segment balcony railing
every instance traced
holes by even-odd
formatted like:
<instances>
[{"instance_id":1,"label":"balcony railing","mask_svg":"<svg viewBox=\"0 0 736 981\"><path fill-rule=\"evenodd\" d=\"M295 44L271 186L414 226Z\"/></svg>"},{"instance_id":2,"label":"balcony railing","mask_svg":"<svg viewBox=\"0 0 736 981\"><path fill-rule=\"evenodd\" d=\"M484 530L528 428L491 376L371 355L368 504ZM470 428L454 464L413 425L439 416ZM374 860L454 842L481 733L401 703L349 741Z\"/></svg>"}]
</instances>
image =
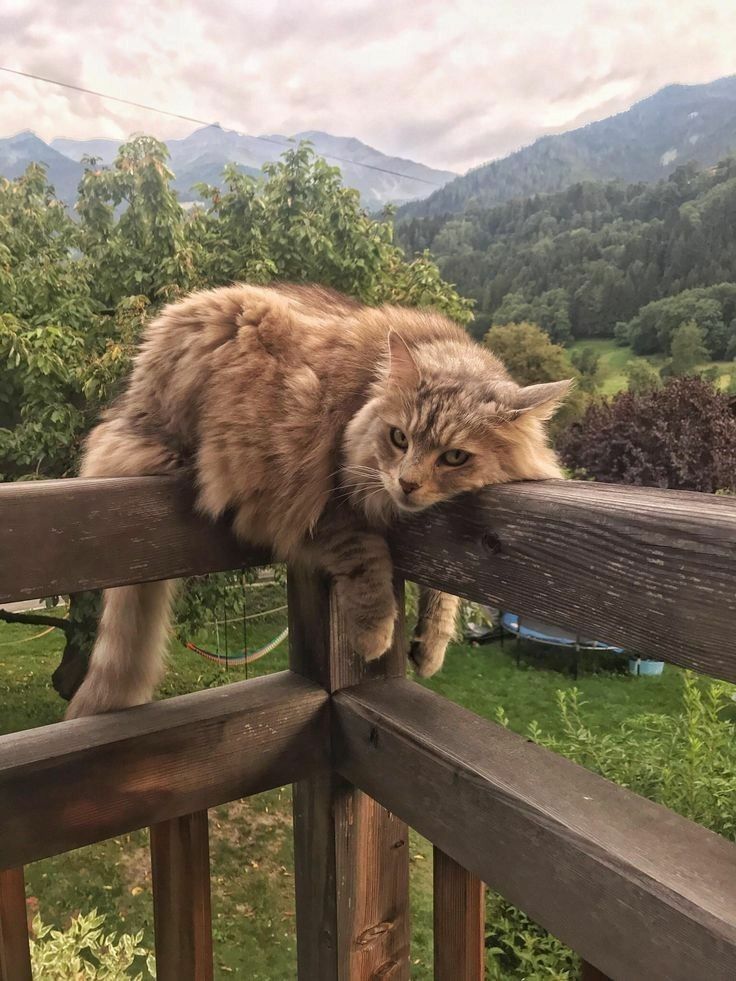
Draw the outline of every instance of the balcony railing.
<instances>
[{"instance_id":1,"label":"balcony railing","mask_svg":"<svg viewBox=\"0 0 736 981\"><path fill-rule=\"evenodd\" d=\"M30 979L23 865L148 825L151 835L157 970L161 981L207 981L212 975L207 808L293 782L298 968L300 981L409 978L408 824L434 843L435 978L447 981L482 978L485 882L582 955L586 978L732 981L736 974L736 845L406 680L403 643L371 666L359 662L350 650L330 583L294 569L289 574L290 671L119 712L0 737L0 979ZM736 499L581 483L553 482L492 489L405 522L392 544L398 576L548 621L730 681L736 679ZM226 531L194 516L187 491L169 477L13 484L0 486L0 602L263 564L269 556L237 546Z\"/></svg>"}]
</instances>

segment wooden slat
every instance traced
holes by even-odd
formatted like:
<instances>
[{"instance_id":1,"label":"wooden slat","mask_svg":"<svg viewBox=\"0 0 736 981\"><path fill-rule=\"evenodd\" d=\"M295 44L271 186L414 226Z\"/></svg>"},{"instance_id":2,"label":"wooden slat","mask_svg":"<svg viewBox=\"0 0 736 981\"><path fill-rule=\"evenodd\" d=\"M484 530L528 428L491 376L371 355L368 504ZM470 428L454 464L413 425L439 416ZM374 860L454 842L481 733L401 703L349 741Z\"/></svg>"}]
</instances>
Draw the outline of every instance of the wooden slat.
<instances>
[{"instance_id":1,"label":"wooden slat","mask_svg":"<svg viewBox=\"0 0 736 981\"><path fill-rule=\"evenodd\" d=\"M434 981L483 981L485 950L485 891L482 881L462 867L436 846L433 851L434 926Z\"/></svg>"},{"instance_id":2,"label":"wooden slat","mask_svg":"<svg viewBox=\"0 0 736 981\"><path fill-rule=\"evenodd\" d=\"M336 775L300 780L294 787L294 816L298 973L301 981L366 981L375 977L403 981L409 978L408 833L405 823ZM291 658L294 669L314 678L331 690L369 675L400 675L405 669L403 630L399 630L393 651L382 660L366 667L346 646L344 628L332 592L324 579L291 570L289 584Z\"/></svg>"},{"instance_id":3,"label":"wooden slat","mask_svg":"<svg viewBox=\"0 0 736 981\"><path fill-rule=\"evenodd\" d=\"M225 523L215 525L194 513L192 494L185 484L170 477L109 479L81 479L0 484L0 555L12 557L0 563L0 603L136 582L181 577L267 563L268 553L238 546Z\"/></svg>"},{"instance_id":4,"label":"wooden slat","mask_svg":"<svg viewBox=\"0 0 736 981\"><path fill-rule=\"evenodd\" d=\"M496 725L478 717L409 681L396 681L391 684L368 684L334 695L335 731L338 771L413 826L428 839L612 978L729 981L736 977L736 845Z\"/></svg>"},{"instance_id":5,"label":"wooden slat","mask_svg":"<svg viewBox=\"0 0 736 981\"><path fill-rule=\"evenodd\" d=\"M32 981L23 869L19 867L0 871L0 981Z\"/></svg>"},{"instance_id":6,"label":"wooden slat","mask_svg":"<svg viewBox=\"0 0 736 981\"><path fill-rule=\"evenodd\" d=\"M736 498L579 482L550 481L492 488L402 522L400 532L393 535L393 551L398 571L406 578L543 621L731 681L736 679Z\"/></svg>"},{"instance_id":7,"label":"wooden slat","mask_svg":"<svg viewBox=\"0 0 736 981\"><path fill-rule=\"evenodd\" d=\"M208 811L200 811L154 825L150 828L157 978L161 981L212 981L213 969L208 828Z\"/></svg>"},{"instance_id":8,"label":"wooden slat","mask_svg":"<svg viewBox=\"0 0 736 981\"><path fill-rule=\"evenodd\" d=\"M0 737L0 868L18 865L291 782L299 777L324 771L329 767L327 696L319 687L288 671L252 681L242 682L97 717L87 718Z\"/></svg>"}]
</instances>

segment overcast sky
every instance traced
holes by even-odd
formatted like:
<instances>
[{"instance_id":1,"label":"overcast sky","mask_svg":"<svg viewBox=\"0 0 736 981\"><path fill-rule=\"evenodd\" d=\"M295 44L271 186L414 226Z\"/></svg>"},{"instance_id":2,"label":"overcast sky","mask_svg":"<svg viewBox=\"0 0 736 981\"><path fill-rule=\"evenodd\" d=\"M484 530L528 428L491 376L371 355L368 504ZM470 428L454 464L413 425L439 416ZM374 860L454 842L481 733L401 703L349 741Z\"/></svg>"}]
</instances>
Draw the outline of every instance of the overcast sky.
<instances>
[{"instance_id":1,"label":"overcast sky","mask_svg":"<svg viewBox=\"0 0 736 981\"><path fill-rule=\"evenodd\" d=\"M252 134L296 132L313 128L358 138L386 152L459 171L509 152L543 134L565 130L621 110L670 82L694 83L736 73L736 0L354 0L129 0L104 4L98 0L0 0L0 64L151 104ZM187 135L194 125L0 73L0 137L30 127L42 137L119 137L144 130L162 138Z\"/></svg>"}]
</instances>

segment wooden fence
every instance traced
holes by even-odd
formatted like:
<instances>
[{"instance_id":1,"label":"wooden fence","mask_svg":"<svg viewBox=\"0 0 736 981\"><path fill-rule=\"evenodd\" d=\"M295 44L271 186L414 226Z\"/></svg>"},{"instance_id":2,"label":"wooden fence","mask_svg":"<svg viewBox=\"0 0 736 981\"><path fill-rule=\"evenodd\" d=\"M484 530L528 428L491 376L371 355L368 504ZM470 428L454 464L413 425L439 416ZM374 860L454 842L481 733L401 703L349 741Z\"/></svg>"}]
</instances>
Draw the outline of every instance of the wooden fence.
<instances>
[{"instance_id":1,"label":"wooden fence","mask_svg":"<svg viewBox=\"0 0 736 981\"><path fill-rule=\"evenodd\" d=\"M736 978L736 845L407 681L403 645L366 667L351 653L330 583L292 570L289 577L290 671L119 712L0 737L0 980L30 979L23 866L40 858L150 826L157 966L160 981L207 981L212 975L207 808L293 782L298 969L300 981L409 979L408 824L434 842L435 977L441 981L478 981L483 974L485 882L582 955L585 979L716 981ZM405 522L392 543L398 576L545 620L724 679L736 680L736 501L727 498L552 481L492 489ZM237 546L226 531L194 516L187 491L171 478L0 484L0 602L262 564L269 557Z\"/></svg>"}]
</instances>

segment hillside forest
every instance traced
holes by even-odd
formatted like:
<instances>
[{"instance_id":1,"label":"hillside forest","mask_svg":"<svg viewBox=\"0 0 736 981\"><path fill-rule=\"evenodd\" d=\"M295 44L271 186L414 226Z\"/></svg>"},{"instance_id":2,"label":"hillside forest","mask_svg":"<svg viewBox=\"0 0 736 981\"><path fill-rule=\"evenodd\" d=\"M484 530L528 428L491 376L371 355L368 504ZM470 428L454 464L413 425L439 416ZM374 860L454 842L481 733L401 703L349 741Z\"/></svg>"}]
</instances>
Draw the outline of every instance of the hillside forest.
<instances>
[{"instance_id":1,"label":"hillside forest","mask_svg":"<svg viewBox=\"0 0 736 981\"><path fill-rule=\"evenodd\" d=\"M456 285L458 293L475 301L474 333L481 338L491 324L528 321L541 325L553 341L565 345L580 339L614 339L638 355L670 357L675 333L683 324L697 324L707 360L730 361L736 356L736 159L730 157L704 172L691 165L680 167L667 179L655 184L578 183L559 193L534 196L487 209L469 209L460 215L408 219L399 225L399 238L409 254L429 249L445 278Z\"/></svg>"}]
</instances>

